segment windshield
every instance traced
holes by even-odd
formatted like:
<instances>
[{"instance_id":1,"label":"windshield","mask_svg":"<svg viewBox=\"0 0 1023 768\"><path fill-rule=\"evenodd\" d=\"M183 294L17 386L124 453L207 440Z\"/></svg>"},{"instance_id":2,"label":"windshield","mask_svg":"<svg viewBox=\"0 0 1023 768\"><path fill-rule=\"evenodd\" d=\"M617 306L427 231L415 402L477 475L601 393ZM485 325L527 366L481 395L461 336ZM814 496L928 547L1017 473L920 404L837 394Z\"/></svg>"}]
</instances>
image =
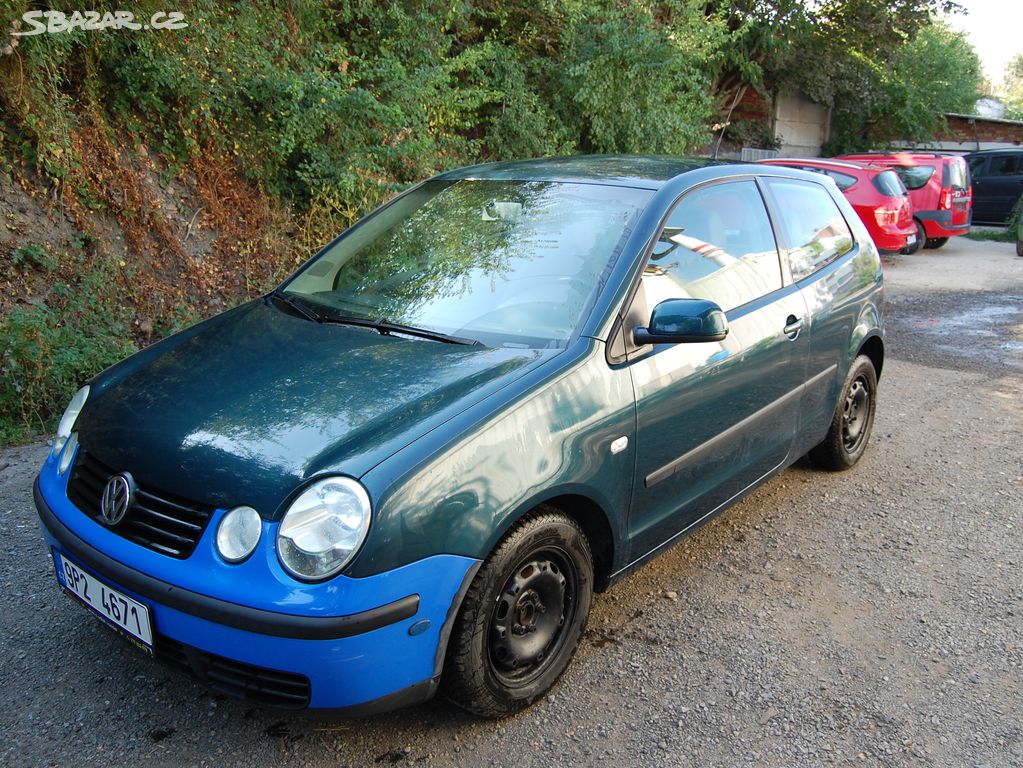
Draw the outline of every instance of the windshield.
<instances>
[{"instance_id":1,"label":"windshield","mask_svg":"<svg viewBox=\"0 0 1023 768\"><path fill-rule=\"evenodd\" d=\"M286 296L306 302L316 315L332 322L348 318L403 325L481 342L489 346L532 347L562 347L579 325L632 220L653 193L648 190L562 182L463 180L427 182L351 229L314 259L283 289Z\"/></svg>"}]
</instances>

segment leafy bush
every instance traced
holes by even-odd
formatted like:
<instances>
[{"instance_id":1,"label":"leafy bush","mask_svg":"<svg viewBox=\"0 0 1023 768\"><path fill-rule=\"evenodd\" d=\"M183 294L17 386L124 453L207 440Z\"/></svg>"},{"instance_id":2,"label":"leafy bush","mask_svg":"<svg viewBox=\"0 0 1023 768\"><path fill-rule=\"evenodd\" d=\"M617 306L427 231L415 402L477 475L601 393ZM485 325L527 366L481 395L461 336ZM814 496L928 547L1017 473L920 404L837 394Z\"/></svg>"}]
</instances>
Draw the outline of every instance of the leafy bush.
<instances>
[{"instance_id":1,"label":"leafy bush","mask_svg":"<svg viewBox=\"0 0 1023 768\"><path fill-rule=\"evenodd\" d=\"M579 145L600 153L617 152L683 154L710 139L709 125L716 109L710 94L711 80L707 55L713 38L705 31L714 27L697 13L679 7L673 21L679 28L656 22L652 12L641 6L626 6L624 10L609 10L606 16L580 18L568 33L564 92L571 95L565 107L571 109L582 129Z\"/></svg>"},{"instance_id":2,"label":"leafy bush","mask_svg":"<svg viewBox=\"0 0 1023 768\"><path fill-rule=\"evenodd\" d=\"M55 262L41 245L34 243L30 243L15 249L11 255L11 263L16 267L24 269L38 269L51 270L56 266Z\"/></svg>"},{"instance_id":3,"label":"leafy bush","mask_svg":"<svg viewBox=\"0 0 1023 768\"><path fill-rule=\"evenodd\" d=\"M34 0L7 0L0 28L0 173L33 185L84 231L93 211L117 219L127 250L125 259L144 279L126 294L156 338L214 308L232 304L262 290L348 224L400 189L439 170L476 162L579 152L684 154L704 145L743 88L795 87L835 108L834 149L851 149L886 132L914 139L934 128L941 109L963 110L980 76L976 58L957 34L926 21L941 0L872 0L839 4L763 3L758 0L491 0L480 2L325 0L302 2L182 0L174 6L188 21L186 29L60 33L12 38L13 23L28 10L45 7ZM0 324L0 437L47 427L80 381L130 350L127 314L106 288L112 284L101 264L39 303L11 308ZM200 260L182 245L154 187L169 187L176 176L199 195L192 221L216 231L214 242ZM9 283L36 288L60 267L51 251L31 244L15 250L2 274ZM730 138L770 145L766 127L737 121L727 128ZM162 0L137 0L131 9L139 19L166 8ZM108 0L91 5L101 12L116 7ZM10 290L5 300L34 291ZM152 163L132 156L144 148Z\"/></svg>"},{"instance_id":4,"label":"leafy bush","mask_svg":"<svg viewBox=\"0 0 1023 768\"><path fill-rule=\"evenodd\" d=\"M73 392L94 374L134 351L136 346L129 340L129 323L112 292L109 270L100 265L85 275L79 284L72 286L61 283L55 285L53 303L66 302L58 310L40 301L12 308L0 321L0 442L10 442L35 433L50 431Z\"/></svg>"}]
</instances>

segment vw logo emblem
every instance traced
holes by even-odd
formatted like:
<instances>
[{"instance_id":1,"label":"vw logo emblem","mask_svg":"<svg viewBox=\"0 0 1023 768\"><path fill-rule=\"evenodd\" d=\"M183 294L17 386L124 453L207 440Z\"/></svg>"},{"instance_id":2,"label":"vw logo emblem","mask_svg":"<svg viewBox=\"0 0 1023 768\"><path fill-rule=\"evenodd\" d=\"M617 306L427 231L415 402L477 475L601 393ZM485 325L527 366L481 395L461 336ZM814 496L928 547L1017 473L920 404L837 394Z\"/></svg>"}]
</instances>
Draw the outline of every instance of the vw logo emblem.
<instances>
[{"instance_id":1,"label":"vw logo emblem","mask_svg":"<svg viewBox=\"0 0 1023 768\"><path fill-rule=\"evenodd\" d=\"M112 476L105 487L102 495L100 509L102 517L102 522L110 526L115 526L122 520L130 508L134 500L134 483L130 475L123 473Z\"/></svg>"}]
</instances>

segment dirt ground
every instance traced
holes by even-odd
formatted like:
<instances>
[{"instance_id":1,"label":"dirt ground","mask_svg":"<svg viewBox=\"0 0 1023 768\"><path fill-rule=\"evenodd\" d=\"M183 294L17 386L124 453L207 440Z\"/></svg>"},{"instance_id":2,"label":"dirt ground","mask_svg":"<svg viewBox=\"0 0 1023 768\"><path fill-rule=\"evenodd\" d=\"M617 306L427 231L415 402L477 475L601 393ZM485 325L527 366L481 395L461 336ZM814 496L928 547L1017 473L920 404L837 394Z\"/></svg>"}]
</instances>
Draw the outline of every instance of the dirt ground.
<instances>
[{"instance_id":1,"label":"dirt ground","mask_svg":"<svg viewBox=\"0 0 1023 768\"><path fill-rule=\"evenodd\" d=\"M5 694L0 701L0 764L23 766L147 765L286 766L541 766L562 765L671 766L1023 766L1023 448L1023 262L1012 245L955 239L941 250L896 257L887 266L889 356L881 381L881 402L871 446L857 469L837 476L797 464L594 602L589 630L569 670L551 696L517 716L501 722L478 721L441 701L358 722L329 722L266 710L216 696L134 651L60 594L33 510L30 485L47 448L40 444L0 452L0 538L3 555L0 642Z\"/></svg>"}]
</instances>

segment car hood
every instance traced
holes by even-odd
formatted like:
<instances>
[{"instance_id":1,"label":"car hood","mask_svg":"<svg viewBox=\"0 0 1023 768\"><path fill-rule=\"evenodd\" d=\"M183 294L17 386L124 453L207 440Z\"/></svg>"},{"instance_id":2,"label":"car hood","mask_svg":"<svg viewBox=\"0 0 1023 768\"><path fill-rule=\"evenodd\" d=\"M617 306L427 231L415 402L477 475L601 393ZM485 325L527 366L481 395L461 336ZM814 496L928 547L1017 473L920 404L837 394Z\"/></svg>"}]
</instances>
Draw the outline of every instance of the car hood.
<instances>
[{"instance_id":1,"label":"car hood","mask_svg":"<svg viewBox=\"0 0 1023 768\"><path fill-rule=\"evenodd\" d=\"M309 322L256 301L220 316L144 351L98 376L77 425L82 447L118 471L130 471L138 484L191 500L221 507L249 504L269 518L304 479L326 472L338 472L358 477L409 443L556 354L557 350L485 348L382 335L373 330Z\"/></svg>"}]
</instances>

